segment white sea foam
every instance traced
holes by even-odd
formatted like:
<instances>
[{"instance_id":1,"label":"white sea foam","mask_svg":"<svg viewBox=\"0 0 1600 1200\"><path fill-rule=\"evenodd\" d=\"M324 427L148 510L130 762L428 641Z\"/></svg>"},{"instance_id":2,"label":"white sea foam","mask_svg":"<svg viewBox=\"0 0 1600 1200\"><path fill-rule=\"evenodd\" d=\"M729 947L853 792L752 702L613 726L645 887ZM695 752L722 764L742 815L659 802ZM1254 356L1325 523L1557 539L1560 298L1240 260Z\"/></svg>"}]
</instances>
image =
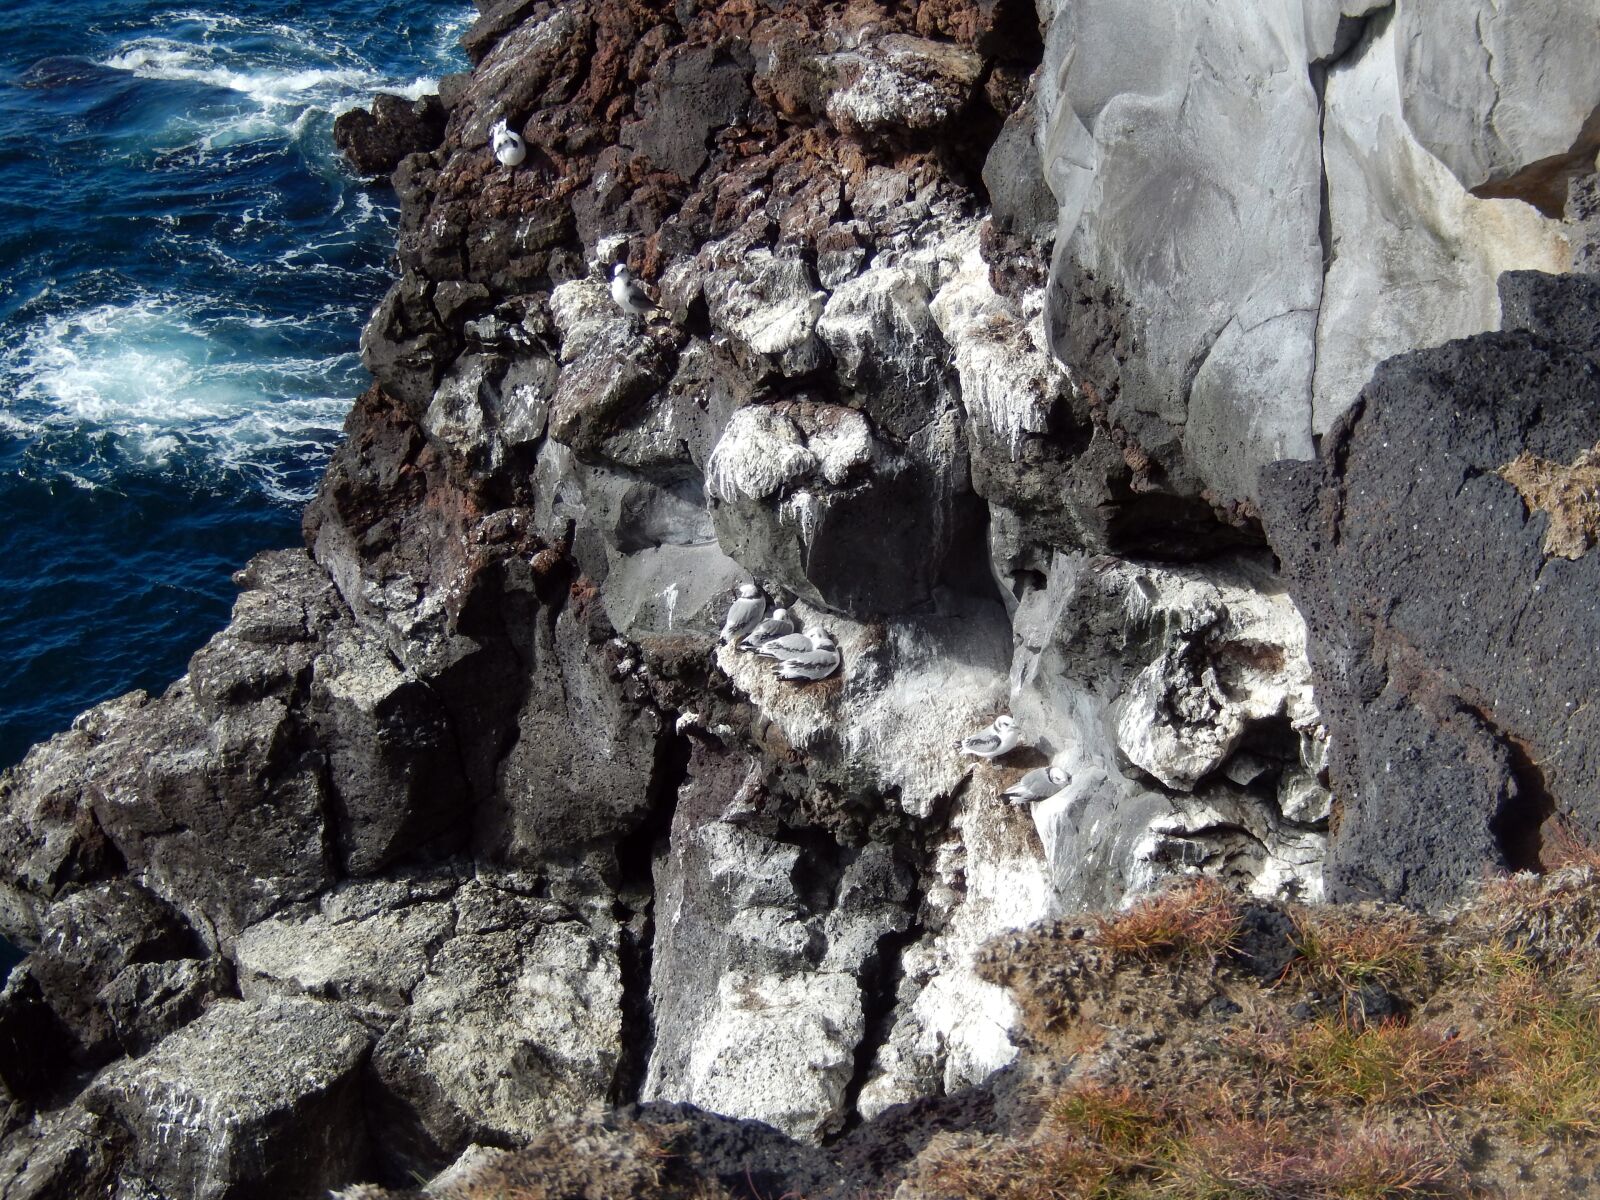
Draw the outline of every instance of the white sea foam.
<instances>
[{"instance_id":1,"label":"white sea foam","mask_svg":"<svg viewBox=\"0 0 1600 1200\"><path fill-rule=\"evenodd\" d=\"M437 91L438 79L430 74L400 80L378 71L347 45L321 31L313 41L305 31L283 24L219 13L188 11L170 15L161 29L125 42L100 64L142 78L199 84L235 94L245 108L210 125L196 129L189 118L177 117L177 134L186 135L184 144L209 154L261 139L301 139L313 125L322 128L328 119L368 101L380 90L415 99ZM471 19L471 8L435 31L429 50L441 65L449 59L451 46Z\"/></svg>"},{"instance_id":2,"label":"white sea foam","mask_svg":"<svg viewBox=\"0 0 1600 1200\"><path fill-rule=\"evenodd\" d=\"M0 369L16 390L2 417L7 430L33 440L68 431L113 438L122 461L160 469L179 454L196 454L219 470L254 478L266 493L285 500L304 499L309 485L309 466L331 447L358 382L355 356L260 356L242 344L244 331L283 332L291 343L297 326L319 318L292 319L216 312L200 301L145 295L124 305L107 304L35 321L17 344L0 354Z\"/></svg>"}]
</instances>

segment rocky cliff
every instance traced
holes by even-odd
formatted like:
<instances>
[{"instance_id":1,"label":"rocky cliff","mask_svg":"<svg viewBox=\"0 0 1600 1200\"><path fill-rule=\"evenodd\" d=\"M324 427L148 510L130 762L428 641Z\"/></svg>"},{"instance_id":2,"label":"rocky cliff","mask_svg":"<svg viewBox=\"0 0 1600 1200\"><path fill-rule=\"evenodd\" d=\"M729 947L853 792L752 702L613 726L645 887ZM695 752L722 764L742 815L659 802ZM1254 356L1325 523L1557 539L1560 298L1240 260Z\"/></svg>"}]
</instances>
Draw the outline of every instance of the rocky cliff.
<instances>
[{"instance_id":1,"label":"rocky cliff","mask_svg":"<svg viewBox=\"0 0 1600 1200\"><path fill-rule=\"evenodd\" d=\"M104 703L0 780L0 930L34 950L0 996L6 1196L308 1197L335 1185L431 1175L472 1145L517 1146L590 1105L687 1104L729 1120L705 1127L755 1164L851 1136L891 1139L975 1096L1013 1059L1014 1001L974 966L989 939L1062 913L1115 906L1173 874L1210 874L1260 896L1451 900L1492 868L1536 868L1552 820L1600 833L1586 667L1593 642L1600 350L1593 283L1548 274L1593 264L1600 21L1584 4L1284 1L1261 5L943 0L905 6L501 0L465 36L475 68L425 103L384 102L340 126L353 164L391 177L402 204L395 281L362 339L372 379L305 523L306 549L263 555L242 571L234 617L166 693ZM838 641L838 675L799 685L716 637L731 595L748 581ZM992 764L962 756L958 741L1009 710L1027 745ZM1057 795L1017 811L999 793L1046 762L1069 778ZM655 314L623 312L605 282L618 262L654 286ZM487 143L500 120L527 140L521 165L500 166Z\"/></svg>"}]
</instances>

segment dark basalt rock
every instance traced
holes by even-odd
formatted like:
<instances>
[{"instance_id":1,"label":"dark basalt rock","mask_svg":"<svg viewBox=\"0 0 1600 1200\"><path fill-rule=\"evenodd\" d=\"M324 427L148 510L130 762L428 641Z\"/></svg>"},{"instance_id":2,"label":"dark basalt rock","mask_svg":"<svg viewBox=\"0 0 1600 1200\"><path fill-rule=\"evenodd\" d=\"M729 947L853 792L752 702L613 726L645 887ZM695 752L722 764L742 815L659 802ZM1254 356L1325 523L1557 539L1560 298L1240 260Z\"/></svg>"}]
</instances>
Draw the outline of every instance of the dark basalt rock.
<instances>
[{"instance_id":1,"label":"dark basalt rock","mask_svg":"<svg viewBox=\"0 0 1600 1200\"><path fill-rule=\"evenodd\" d=\"M276 999L258 1003L222 1002L145 1056L109 1069L84 1093L84 1106L126 1132L132 1175L166 1194L205 1200L269 1200L312 1195L349 1181L366 1168L366 1132L361 1103L361 1070L371 1037L341 1004Z\"/></svg>"},{"instance_id":2,"label":"dark basalt rock","mask_svg":"<svg viewBox=\"0 0 1600 1200\"><path fill-rule=\"evenodd\" d=\"M1301 954L1294 941L1295 926L1286 913L1274 906L1256 903L1243 906L1240 927L1232 942L1231 956L1243 970L1264 983L1273 983L1280 979L1289 966Z\"/></svg>"},{"instance_id":3,"label":"dark basalt rock","mask_svg":"<svg viewBox=\"0 0 1600 1200\"><path fill-rule=\"evenodd\" d=\"M1450 899L1479 882L1485 870L1538 867L1542 833L1555 816L1591 837L1600 831L1600 715L1591 704L1593 647L1600 642L1600 553L1569 559L1544 553L1551 517L1530 507L1499 471L1525 452L1565 465L1600 442L1600 369L1594 364L1593 284L1585 279L1508 280L1510 318L1578 343L1576 348L1524 332L1489 334L1389 360L1326 439L1317 463L1277 463L1266 475L1267 529L1310 630L1319 701L1334 735L1331 775L1337 806L1327 877L1335 898L1384 897L1422 906Z\"/></svg>"},{"instance_id":4,"label":"dark basalt rock","mask_svg":"<svg viewBox=\"0 0 1600 1200\"><path fill-rule=\"evenodd\" d=\"M200 957L200 941L179 917L153 895L127 880L118 880L76 893L56 903L44 916L39 949L29 959L30 970L44 997L74 1037L78 1059L97 1066L123 1047L106 998L132 968ZM149 1040L124 1024L135 1046ZM124 1023L140 1015L119 1004Z\"/></svg>"},{"instance_id":5,"label":"dark basalt rock","mask_svg":"<svg viewBox=\"0 0 1600 1200\"><path fill-rule=\"evenodd\" d=\"M387 176L410 154L432 151L438 147L444 136L446 113L438 95L431 95L415 100L380 92L368 109L357 108L340 115L333 126L334 143L357 173L370 176Z\"/></svg>"},{"instance_id":6,"label":"dark basalt rock","mask_svg":"<svg viewBox=\"0 0 1600 1200\"><path fill-rule=\"evenodd\" d=\"M52 1010L28 963L24 963L13 970L0 994L0 1080L4 1097L20 1107L47 1099L68 1069L74 1048L73 1033Z\"/></svg>"},{"instance_id":7,"label":"dark basalt rock","mask_svg":"<svg viewBox=\"0 0 1600 1200\"><path fill-rule=\"evenodd\" d=\"M708 143L713 132L741 121L751 99L750 69L712 47L679 47L669 53L636 103L642 119L622 126L621 142L644 156L656 168L674 173L685 180L692 179L709 158Z\"/></svg>"},{"instance_id":8,"label":"dark basalt rock","mask_svg":"<svg viewBox=\"0 0 1600 1200\"><path fill-rule=\"evenodd\" d=\"M983 166L983 180L991 201L994 222L1000 230L1036 243L1048 243L1053 238L1059 207L1044 178L1041 156L1035 144L1035 130L1038 118L1032 98L1007 119Z\"/></svg>"}]
</instances>

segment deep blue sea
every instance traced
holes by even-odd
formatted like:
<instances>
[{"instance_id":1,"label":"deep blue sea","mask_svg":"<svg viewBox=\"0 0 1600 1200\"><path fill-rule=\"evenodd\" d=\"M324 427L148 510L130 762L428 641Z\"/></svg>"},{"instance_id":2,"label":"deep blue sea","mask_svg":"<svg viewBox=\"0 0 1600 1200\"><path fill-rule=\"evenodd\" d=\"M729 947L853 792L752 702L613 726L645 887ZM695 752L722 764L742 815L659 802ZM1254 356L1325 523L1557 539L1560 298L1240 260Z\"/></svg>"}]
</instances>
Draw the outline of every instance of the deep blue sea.
<instances>
[{"instance_id":1,"label":"deep blue sea","mask_svg":"<svg viewBox=\"0 0 1600 1200\"><path fill-rule=\"evenodd\" d=\"M351 401L366 385L356 352L360 326L388 283L393 198L348 174L330 142L334 116L383 89L417 96L466 63L456 44L473 12L465 0L333 0L311 4L240 0L214 5L122 0L0 0L0 409L0 768L92 704L135 687L159 689L184 670L188 656L224 623L235 591L228 577L255 551L297 543L299 510L313 491Z\"/></svg>"}]
</instances>

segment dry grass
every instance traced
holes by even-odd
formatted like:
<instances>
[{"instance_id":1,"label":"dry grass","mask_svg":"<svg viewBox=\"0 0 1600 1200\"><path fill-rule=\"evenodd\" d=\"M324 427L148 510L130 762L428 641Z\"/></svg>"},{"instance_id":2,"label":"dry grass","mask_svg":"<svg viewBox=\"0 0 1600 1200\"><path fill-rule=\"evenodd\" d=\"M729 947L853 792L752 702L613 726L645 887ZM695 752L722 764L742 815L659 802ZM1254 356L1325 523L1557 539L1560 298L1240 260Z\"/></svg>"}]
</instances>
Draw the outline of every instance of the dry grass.
<instances>
[{"instance_id":1,"label":"dry grass","mask_svg":"<svg viewBox=\"0 0 1600 1200\"><path fill-rule=\"evenodd\" d=\"M1239 929L1239 906L1237 898L1223 885L1212 879L1199 877L1142 900L1123 913L1093 917L1092 941L1113 954L1147 959L1168 958L1215 960L1231 945Z\"/></svg>"},{"instance_id":2,"label":"dry grass","mask_svg":"<svg viewBox=\"0 0 1600 1200\"><path fill-rule=\"evenodd\" d=\"M1534 964L1553 969L1600 950L1600 866L1572 865L1542 877L1516 876L1490 886L1484 903L1473 915L1474 923L1502 946Z\"/></svg>"},{"instance_id":3,"label":"dry grass","mask_svg":"<svg viewBox=\"0 0 1600 1200\"><path fill-rule=\"evenodd\" d=\"M1311 1140L1302 1131L1283 1121L1261 1122L1224 1120L1202 1130L1182 1142L1151 1196L1169 1200L1439 1200L1466 1195L1465 1177L1449 1149L1363 1125Z\"/></svg>"},{"instance_id":4,"label":"dry grass","mask_svg":"<svg viewBox=\"0 0 1600 1200\"><path fill-rule=\"evenodd\" d=\"M1296 931L1294 940L1301 957L1290 965L1290 975L1298 981L1350 990L1369 984L1402 990L1418 985L1427 974L1427 951L1433 941L1416 915L1403 910L1386 910L1379 916L1353 909L1331 907L1299 910L1293 916Z\"/></svg>"},{"instance_id":5,"label":"dry grass","mask_svg":"<svg viewBox=\"0 0 1600 1200\"><path fill-rule=\"evenodd\" d=\"M910 1195L995 1200L1439 1200L1465 1195L1463 1174L1448 1149L1359 1123L1332 1136L1308 1137L1306 1128L1288 1122L1236 1115L1216 1103L1219 1094L1205 1091L1163 1104L1131 1089L1085 1085L1065 1090L1048 1103L1046 1120L1025 1141L1009 1143L996 1139L949 1139L911 1182Z\"/></svg>"},{"instance_id":6,"label":"dry grass","mask_svg":"<svg viewBox=\"0 0 1600 1200\"><path fill-rule=\"evenodd\" d=\"M1600 849L1563 819L1551 822L1543 836L1540 856L1544 869L1549 872L1576 867L1600 871Z\"/></svg>"},{"instance_id":7,"label":"dry grass","mask_svg":"<svg viewBox=\"0 0 1600 1200\"><path fill-rule=\"evenodd\" d=\"M1485 1074L1475 1092L1476 1101L1505 1119L1523 1141L1600 1135L1600 995L1591 964L1589 971L1573 970L1553 978L1532 968L1510 972L1497 981L1490 993L1487 1019L1493 1030L1497 1060L1493 1071Z\"/></svg>"},{"instance_id":8,"label":"dry grass","mask_svg":"<svg viewBox=\"0 0 1600 1200\"><path fill-rule=\"evenodd\" d=\"M1247 1053L1274 1073L1290 1088L1329 1102L1359 1106L1440 1106L1459 1099L1480 1071L1482 1055L1468 1039L1392 1021L1355 1029L1342 1018L1334 1017L1268 1033L1255 1031L1239 1040Z\"/></svg>"}]
</instances>

